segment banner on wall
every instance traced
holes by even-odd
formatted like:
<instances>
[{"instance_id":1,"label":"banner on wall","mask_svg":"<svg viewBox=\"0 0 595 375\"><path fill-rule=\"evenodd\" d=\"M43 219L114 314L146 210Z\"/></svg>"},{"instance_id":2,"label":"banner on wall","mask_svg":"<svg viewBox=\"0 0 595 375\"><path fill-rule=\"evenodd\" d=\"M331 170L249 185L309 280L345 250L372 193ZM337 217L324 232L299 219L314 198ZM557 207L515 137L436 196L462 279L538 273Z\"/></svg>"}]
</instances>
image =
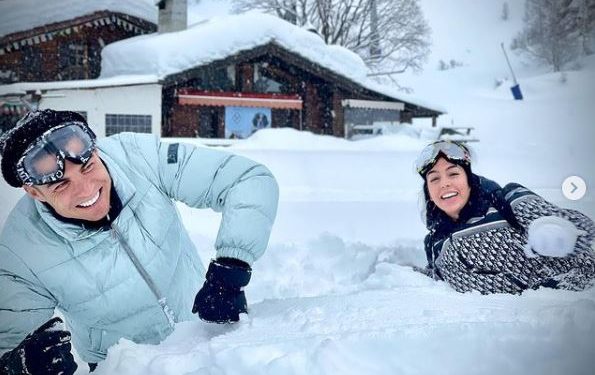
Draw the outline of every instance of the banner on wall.
<instances>
[{"instance_id":1,"label":"banner on wall","mask_svg":"<svg viewBox=\"0 0 595 375\"><path fill-rule=\"evenodd\" d=\"M229 106L225 108L225 138L229 138L242 139L247 138L252 134L258 130L271 127L271 108L239 107Z\"/></svg>"}]
</instances>

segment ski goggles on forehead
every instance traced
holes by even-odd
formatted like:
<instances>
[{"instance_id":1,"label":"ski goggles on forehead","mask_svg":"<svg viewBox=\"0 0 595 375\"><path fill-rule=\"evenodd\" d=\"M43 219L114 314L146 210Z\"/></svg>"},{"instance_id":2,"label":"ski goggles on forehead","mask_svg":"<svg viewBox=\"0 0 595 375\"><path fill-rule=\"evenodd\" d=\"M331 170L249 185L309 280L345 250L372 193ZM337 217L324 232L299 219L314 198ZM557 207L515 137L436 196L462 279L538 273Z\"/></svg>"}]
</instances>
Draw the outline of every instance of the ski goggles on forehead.
<instances>
[{"instance_id":1,"label":"ski goggles on forehead","mask_svg":"<svg viewBox=\"0 0 595 375\"><path fill-rule=\"evenodd\" d=\"M416 161L416 169L419 174L423 176L436 162L440 154L443 154L447 159L461 161L471 164L471 156L469 150L464 146L453 142L445 141L439 141L426 146L421 152Z\"/></svg>"},{"instance_id":2,"label":"ski goggles on forehead","mask_svg":"<svg viewBox=\"0 0 595 375\"><path fill-rule=\"evenodd\" d=\"M64 177L65 163L66 159L78 164L85 164L91 157L96 147L95 136L89 128L80 122L69 122L50 129L33 142L25 151L16 166L19 177L25 185L41 185L58 181Z\"/></svg>"}]
</instances>

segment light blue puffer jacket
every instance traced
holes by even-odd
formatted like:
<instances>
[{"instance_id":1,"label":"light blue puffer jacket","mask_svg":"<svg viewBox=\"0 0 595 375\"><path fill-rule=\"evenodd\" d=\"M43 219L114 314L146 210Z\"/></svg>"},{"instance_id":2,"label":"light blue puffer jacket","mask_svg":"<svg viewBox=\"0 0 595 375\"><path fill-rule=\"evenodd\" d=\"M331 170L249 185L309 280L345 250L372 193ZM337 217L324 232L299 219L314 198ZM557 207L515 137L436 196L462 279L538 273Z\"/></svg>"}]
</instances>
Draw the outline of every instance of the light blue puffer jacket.
<instances>
[{"instance_id":1,"label":"light blue puffer jacket","mask_svg":"<svg viewBox=\"0 0 595 375\"><path fill-rule=\"evenodd\" d=\"M158 299L162 298L176 322L197 319L191 312L194 297L204 281L205 270L183 225L173 200L198 208L209 207L223 215L216 243L217 256L233 257L251 264L265 251L277 209L278 187L274 178L264 166L245 158L219 151L182 144L177 148L148 135L124 133L119 135L98 140L99 155L107 167L124 208L109 230L89 230L57 220L44 205L26 196L19 201L7 220L0 241L0 353L14 348L30 332L52 317L55 307L62 312L72 333L74 346L84 361L97 362L105 358L107 349L123 337L139 343L158 343L173 330Z\"/></svg>"}]
</instances>

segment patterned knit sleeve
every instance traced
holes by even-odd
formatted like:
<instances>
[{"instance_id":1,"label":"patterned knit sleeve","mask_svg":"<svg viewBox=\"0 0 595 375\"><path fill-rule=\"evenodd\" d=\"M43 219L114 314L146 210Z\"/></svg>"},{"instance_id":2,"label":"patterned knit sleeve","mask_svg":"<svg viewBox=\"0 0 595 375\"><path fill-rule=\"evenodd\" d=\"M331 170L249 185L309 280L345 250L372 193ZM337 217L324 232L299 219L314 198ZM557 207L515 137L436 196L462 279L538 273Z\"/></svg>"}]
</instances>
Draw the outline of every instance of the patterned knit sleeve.
<instances>
[{"instance_id":1,"label":"patterned knit sleeve","mask_svg":"<svg viewBox=\"0 0 595 375\"><path fill-rule=\"evenodd\" d=\"M502 193L506 202L510 207L519 225L526 231L531 223L538 218L546 216L555 216L563 218L573 223L583 233L579 236L579 240L585 247L591 247L595 234L595 224L591 218L576 210L561 208L547 201L543 198L530 190L517 183L511 183L502 188Z\"/></svg>"},{"instance_id":2,"label":"patterned knit sleeve","mask_svg":"<svg viewBox=\"0 0 595 375\"><path fill-rule=\"evenodd\" d=\"M595 237L595 224L592 219L577 210L560 208L524 187L518 184L509 184L503 189L504 195L512 210L518 222L525 231L535 219L546 216L554 216L563 218L573 223L579 232L573 253L565 257L560 258L548 257L540 257L541 261L547 263L550 269L554 271L552 279L557 283L559 288L574 290L582 290L591 286L595 281L595 250L592 245Z\"/></svg>"}]
</instances>

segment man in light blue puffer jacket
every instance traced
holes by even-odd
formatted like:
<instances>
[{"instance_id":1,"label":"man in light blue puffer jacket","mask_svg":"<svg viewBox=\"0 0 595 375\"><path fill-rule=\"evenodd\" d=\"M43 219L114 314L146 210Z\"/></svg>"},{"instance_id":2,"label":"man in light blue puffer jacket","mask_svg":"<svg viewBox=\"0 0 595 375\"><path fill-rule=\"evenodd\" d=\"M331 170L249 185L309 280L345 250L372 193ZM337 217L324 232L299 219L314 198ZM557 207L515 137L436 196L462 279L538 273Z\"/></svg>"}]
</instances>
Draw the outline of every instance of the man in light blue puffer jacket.
<instances>
[{"instance_id":1,"label":"man in light blue puffer jacket","mask_svg":"<svg viewBox=\"0 0 595 375\"><path fill-rule=\"evenodd\" d=\"M27 192L7 218L0 240L0 372L34 374L60 373L71 374L77 369L70 352L70 339L83 360L91 364L104 360L108 348L124 337L138 343L158 343L171 333L176 322L198 319L220 323L238 321L239 313L246 312L246 301L242 288L250 281L251 265L265 250L277 209L278 187L273 176L264 166L245 158L224 152L182 144L167 144L150 135L126 133L97 140L83 117L74 112L45 110L30 113L0 140L2 175L10 185L24 188ZM216 256L206 273L173 201L180 201L194 208L210 208L223 214L216 242ZM58 318L51 319L57 308L65 318L69 331L65 330Z\"/></svg>"}]
</instances>

